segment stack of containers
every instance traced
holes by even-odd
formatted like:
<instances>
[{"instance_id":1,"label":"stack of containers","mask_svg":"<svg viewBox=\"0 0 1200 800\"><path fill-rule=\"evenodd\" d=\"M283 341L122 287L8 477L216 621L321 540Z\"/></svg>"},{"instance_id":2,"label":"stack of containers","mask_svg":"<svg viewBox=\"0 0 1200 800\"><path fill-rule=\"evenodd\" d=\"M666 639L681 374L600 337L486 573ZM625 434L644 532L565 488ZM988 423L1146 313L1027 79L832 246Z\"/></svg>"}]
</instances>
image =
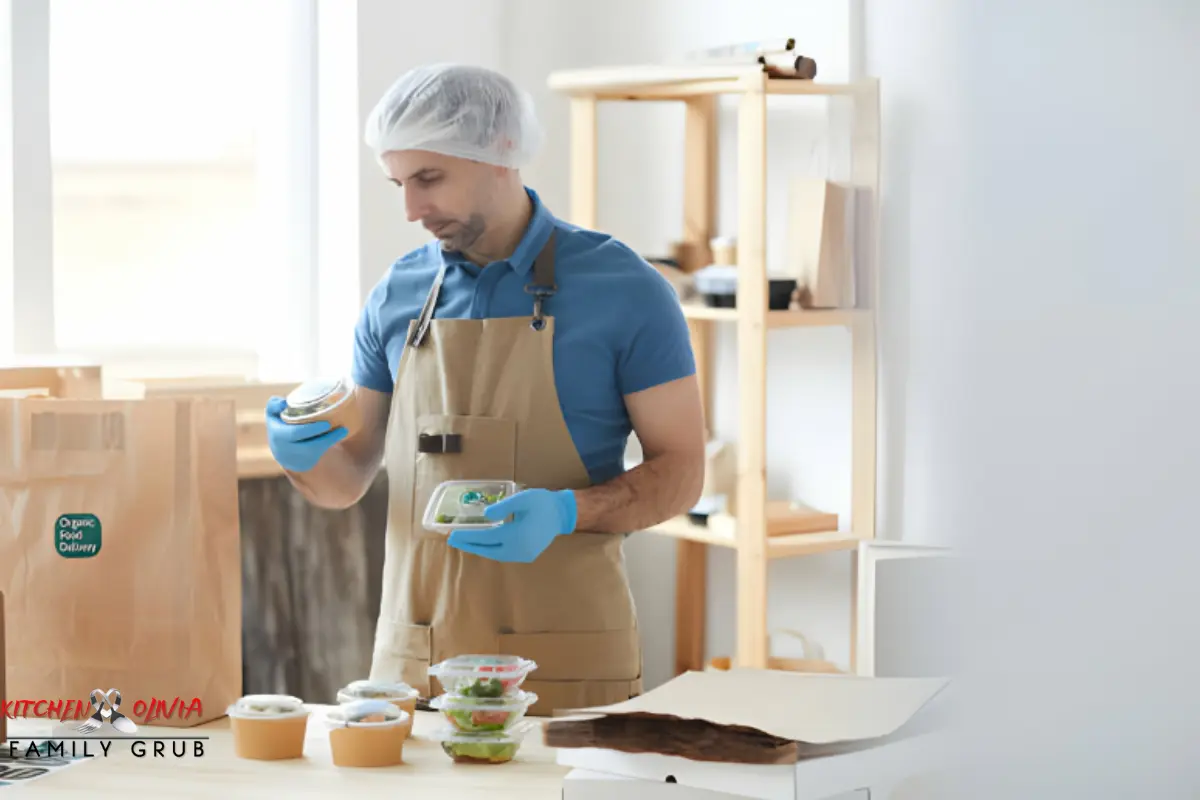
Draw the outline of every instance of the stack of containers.
<instances>
[{"instance_id":1,"label":"stack of containers","mask_svg":"<svg viewBox=\"0 0 1200 800\"><path fill-rule=\"evenodd\" d=\"M442 713L447 725L433 737L441 741L444 752L458 763L505 763L513 759L529 726L522 722L528 710L538 700L537 695L521 688L525 678L537 667L533 661L516 656L494 655L460 655L429 667L429 676L437 679L446 692L430 701L431 707Z\"/></svg>"}]
</instances>

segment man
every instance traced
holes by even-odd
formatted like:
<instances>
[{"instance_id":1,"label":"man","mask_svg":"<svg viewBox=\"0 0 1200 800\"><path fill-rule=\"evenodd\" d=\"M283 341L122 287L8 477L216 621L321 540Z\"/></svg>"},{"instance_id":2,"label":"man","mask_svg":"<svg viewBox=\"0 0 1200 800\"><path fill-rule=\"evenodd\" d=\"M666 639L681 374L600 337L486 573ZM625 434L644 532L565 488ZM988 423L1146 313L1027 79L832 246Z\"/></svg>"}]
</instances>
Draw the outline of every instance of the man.
<instances>
[{"instance_id":1,"label":"man","mask_svg":"<svg viewBox=\"0 0 1200 800\"><path fill-rule=\"evenodd\" d=\"M368 118L365 135L388 179L402 192L409 221L419 221L436 239L398 260L371 291L355 332L353 373L365 423L352 437L323 423L286 426L278 417L284 401L272 398L267 415L272 452L299 490L316 505L341 509L358 502L385 461L390 493L382 601L371 670L372 679L404 680L430 697L429 665L459 654L513 654L538 663L524 688L538 695L532 714L626 700L642 691L642 662L637 620L622 555L623 534L644 529L692 508L702 489L705 441L700 398L686 321L671 286L645 261L617 240L556 219L517 171L534 153L539 133L529 99L501 75L476 67L441 65L411 70L392 86ZM512 480L526 488L489 508L488 517L506 522L491 530L432 533L421 524L425 505L440 482L459 479ZM622 456L632 431L644 450L644 462L626 473Z\"/></svg>"}]
</instances>

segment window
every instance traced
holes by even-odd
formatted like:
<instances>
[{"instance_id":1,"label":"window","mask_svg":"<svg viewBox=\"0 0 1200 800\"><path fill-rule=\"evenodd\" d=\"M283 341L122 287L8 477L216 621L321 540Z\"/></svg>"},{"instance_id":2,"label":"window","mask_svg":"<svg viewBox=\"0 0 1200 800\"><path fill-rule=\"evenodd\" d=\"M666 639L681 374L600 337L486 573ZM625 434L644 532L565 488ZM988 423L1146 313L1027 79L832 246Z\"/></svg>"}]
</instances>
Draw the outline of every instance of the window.
<instances>
[{"instance_id":1,"label":"window","mask_svg":"<svg viewBox=\"0 0 1200 800\"><path fill-rule=\"evenodd\" d=\"M101 358L114 372L130 374L235 374L269 378L300 374L311 367L317 345L306 338L304 320L313 316L315 174L308 142L315 136L314 4L299 0L50 0L49 41L50 131L53 198L53 292L57 350Z\"/></svg>"}]
</instances>

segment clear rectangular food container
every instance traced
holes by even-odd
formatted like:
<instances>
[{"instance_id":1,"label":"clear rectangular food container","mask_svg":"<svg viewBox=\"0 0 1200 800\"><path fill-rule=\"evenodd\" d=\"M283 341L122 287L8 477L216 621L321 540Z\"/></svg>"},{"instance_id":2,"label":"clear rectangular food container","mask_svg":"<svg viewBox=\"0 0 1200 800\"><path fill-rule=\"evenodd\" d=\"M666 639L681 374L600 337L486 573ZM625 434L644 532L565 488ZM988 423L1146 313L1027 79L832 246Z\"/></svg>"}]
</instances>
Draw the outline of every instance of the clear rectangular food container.
<instances>
[{"instance_id":1,"label":"clear rectangular food container","mask_svg":"<svg viewBox=\"0 0 1200 800\"><path fill-rule=\"evenodd\" d=\"M454 480L441 483L432 493L424 514L423 525L427 530L445 533L455 530L492 528L501 524L502 520L493 521L484 516L484 508L520 491L524 487L512 481L502 480Z\"/></svg>"}]
</instances>

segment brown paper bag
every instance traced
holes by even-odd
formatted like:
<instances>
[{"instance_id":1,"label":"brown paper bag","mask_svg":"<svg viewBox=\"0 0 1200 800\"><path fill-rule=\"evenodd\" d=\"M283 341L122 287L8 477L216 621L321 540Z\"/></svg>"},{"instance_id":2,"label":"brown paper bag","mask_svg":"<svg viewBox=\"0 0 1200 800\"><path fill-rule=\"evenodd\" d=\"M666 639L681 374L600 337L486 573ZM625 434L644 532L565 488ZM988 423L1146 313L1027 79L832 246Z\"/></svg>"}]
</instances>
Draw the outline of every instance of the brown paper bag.
<instances>
[{"instance_id":1,"label":"brown paper bag","mask_svg":"<svg viewBox=\"0 0 1200 800\"><path fill-rule=\"evenodd\" d=\"M7 703L27 701L15 714L85 720L99 708L116 710L137 725L190 726L219 717L241 693L241 580L234 409L231 401L177 398L133 401L38 399L0 399L0 586L7 603Z\"/></svg>"},{"instance_id":2,"label":"brown paper bag","mask_svg":"<svg viewBox=\"0 0 1200 800\"><path fill-rule=\"evenodd\" d=\"M856 304L854 245L855 193L852 186L819 179L797 178L790 183L787 273L797 279L800 305L805 308L854 308Z\"/></svg>"}]
</instances>

